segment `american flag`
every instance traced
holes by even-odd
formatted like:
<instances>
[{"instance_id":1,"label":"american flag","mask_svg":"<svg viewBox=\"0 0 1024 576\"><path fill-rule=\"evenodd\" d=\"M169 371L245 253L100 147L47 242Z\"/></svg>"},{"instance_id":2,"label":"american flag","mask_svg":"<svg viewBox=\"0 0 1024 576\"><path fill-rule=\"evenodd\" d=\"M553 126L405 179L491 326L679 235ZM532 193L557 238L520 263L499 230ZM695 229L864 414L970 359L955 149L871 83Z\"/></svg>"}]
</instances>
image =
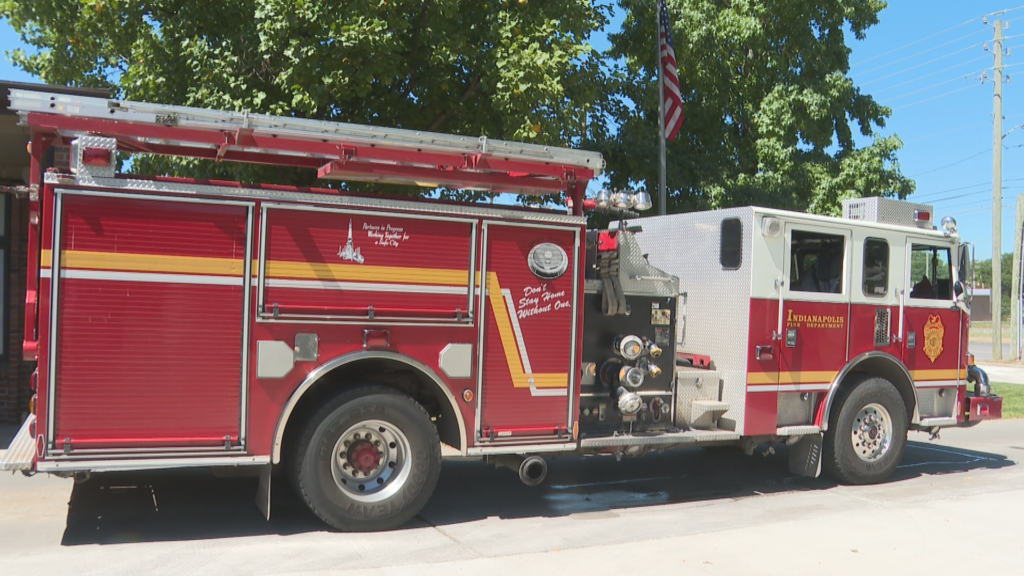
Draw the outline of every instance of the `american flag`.
<instances>
[{"instance_id":1,"label":"american flag","mask_svg":"<svg viewBox=\"0 0 1024 576\"><path fill-rule=\"evenodd\" d=\"M660 1L659 27L660 63L663 82L663 92L665 120L665 131L666 139L670 141L675 139L683 123L684 115L678 77L678 73L671 32L671 28L666 0Z\"/></svg>"}]
</instances>

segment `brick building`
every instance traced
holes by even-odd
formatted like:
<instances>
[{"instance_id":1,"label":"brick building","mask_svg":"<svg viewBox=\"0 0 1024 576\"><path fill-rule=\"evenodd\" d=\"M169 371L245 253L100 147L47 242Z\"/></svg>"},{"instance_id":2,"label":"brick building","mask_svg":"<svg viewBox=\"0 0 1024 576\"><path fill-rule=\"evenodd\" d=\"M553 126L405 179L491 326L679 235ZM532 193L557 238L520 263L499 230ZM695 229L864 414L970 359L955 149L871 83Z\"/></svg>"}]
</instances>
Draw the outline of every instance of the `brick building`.
<instances>
[{"instance_id":1,"label":"brick building","mask_svg":"<svg viewBox=\"0 0 1024 576\"><path fill-rule=\"evenodd\" d=\"M4 104L0 110L0 279L0 334L0 424L20 424L28 414L30 395L30 377L35 368L35 361L23 359L22 346L24 331L26 257L26 240L28 212L28 187L30 170L29 133L27 128L18 124L18 116L9 110L7 96L11 88L35 89L61 93L98 97L110 97L107 90L89 89L0 81ZM68 167L67 149L54 149L47 155L45 166Z\"/></svg>"}]
</instances>

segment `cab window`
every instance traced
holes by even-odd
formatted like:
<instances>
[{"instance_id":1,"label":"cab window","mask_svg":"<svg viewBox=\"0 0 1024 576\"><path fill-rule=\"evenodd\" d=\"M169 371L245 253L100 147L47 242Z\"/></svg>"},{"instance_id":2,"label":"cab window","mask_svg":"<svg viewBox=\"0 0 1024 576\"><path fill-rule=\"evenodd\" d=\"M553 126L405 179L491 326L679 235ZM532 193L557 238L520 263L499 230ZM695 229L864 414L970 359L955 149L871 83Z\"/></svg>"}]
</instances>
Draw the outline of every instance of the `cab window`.
<instances>
[{"instance_id":1,"label":"cab window","mask_svg":"<svg viewBox=\"0 0 1024 576\"><path fill-rule=\"evenodd\" d=\"M952 299L952 272L950 256L950 249L918 244L912 244L911 257L911 289L909 297L913 299L924 299L947 300Z\"/></svg>"},{"instance_id":2,"label":"cab window","mask_svg":"<svg viewBox=\"0 0 1024 576\"><path fill-rule=\"evenodd\" d=\"M864 243L863 280L862 290L864 295L868 297L883 297L887 295L888 288L889 245L886 240L875 238L867 238Z\"/></svg>"},{"instance_id":3,"label":"cab window","mask_svg":"<svg viewBox=\"0 0 1024 576\"><path fill-rule=\"evenodd\" d=\"M790 286L793 291L839 294L843 292L844 278L843 279L844 268L845 240L843 236L814 232L794 230L791 235L790 256Z\"/></svg>"}]
</instances>

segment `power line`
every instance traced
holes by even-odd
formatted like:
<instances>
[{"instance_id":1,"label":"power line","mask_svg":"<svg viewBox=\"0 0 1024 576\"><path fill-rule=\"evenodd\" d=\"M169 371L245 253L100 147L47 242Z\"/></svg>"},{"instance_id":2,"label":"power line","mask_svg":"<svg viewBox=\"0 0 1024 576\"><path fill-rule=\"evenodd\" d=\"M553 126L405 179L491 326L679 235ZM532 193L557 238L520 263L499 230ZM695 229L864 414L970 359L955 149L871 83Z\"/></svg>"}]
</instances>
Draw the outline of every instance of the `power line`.
<instances>
[{"instance_id":1,"label":"power line","mask_svg":"<svg viewBox=\"0 0 1024 576\"><path fill-rule=\"evenodd\" d=\"M955 162L909 176L912 178L946 169L957 165L987 153L993 149L990 147L976 154L967 157Z\"/></svg>"},{"instance_id":2,"label":"power line","mask_svg":"<svg viewBox=\"0 0 1024 576\"><path fill-rule=\"evenodd\" d=\"M912 84L929 77L937 75L943 72L949 71L980 60L987 59L988 55L982 55L980 57L957 64L910 80L881 89L873 91L874 95L908 84ZM973 74L974 72L968 73Z\"/></svg>"},{"instance_id":3,"label":"power line","mask_svg":"<svg viewBox=\"0 0 1024 576\"><path fill-rule=\"evenodd\" d=\"M918 93L930 90L933 88L954 82L958 82L975 73L976 72L970 72L962 77L958 77L951 79L909 92L898 96L886 98L888 101L899 100ZM983 71L985 69L979 69L977 72Z\"/></svg>"},{"instance_id":4,"label":"power line","mask_svg":"<svg viewBox=\"0 0 1024 576\"><path fill-rule=\"evenodd\" d=\"M950 41L916 53L900 59L894 60L880 66L858 73L865 75L914 58L916 57L956 43L986 30L980 29L973 32Z\"/></svg>"},{"instance_id":5,"label":"power line","mask_svg":"<svg viewBox=\"0 0 1024 576\"><path fill-rule=\"evenodd\" d=\"M882 81L905 73L918 68L941 61L950 57L976 48L982 45L984 43L977 43L962 49L945 55L905 69L899 71L880 78L879 78L862 83L862 86L864 86Z\"/></svg>"},{"instance_id":6,"label":"power line","mask_svg":"<svg viewBox=\"0 0 1024 576\"><path fill-rule=\"evenodd\" d=\"M942 35L967 25L980 19L982 17L976 17L962 23L926 37L909 43L859 62L855 63L851 67L859 66L871 61L875 60L894 53L899 52L909 47Z\"/></svg>"},{"instance_id":7,"label":"power line","mask_svg":"<svg viewBox=\"0 0 1024 576\"><path fill-rule=\"evenodd\" d=\"M955 90L942 94L914 102L913 103L894 108L892 110L901 110L909 108L927 102L961 92L976 87L976 85L971 85L966 87Z\"/></svg>"}]
</instances>

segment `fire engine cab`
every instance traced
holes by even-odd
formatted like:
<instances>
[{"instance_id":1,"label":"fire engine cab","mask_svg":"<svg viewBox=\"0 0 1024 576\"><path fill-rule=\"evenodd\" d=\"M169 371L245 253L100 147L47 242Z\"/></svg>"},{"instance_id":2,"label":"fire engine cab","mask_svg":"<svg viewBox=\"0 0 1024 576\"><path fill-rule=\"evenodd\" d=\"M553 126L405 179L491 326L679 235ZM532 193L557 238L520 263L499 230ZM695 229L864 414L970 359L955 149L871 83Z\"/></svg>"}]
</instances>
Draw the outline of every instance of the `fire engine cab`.
<instances>
[{"instance_id":1,"label":"fire engine cab","mask_svg":"<svg viewBox=\"0 0 1024 576\"><path fill-rule=\"evenodd\" d=\"M192 467L249 467L260 479L257 503L269 518L271 481L279 471L320 518L341 530L397 528L421 510L439 478L442 445L516 469L527 485L544 481L546 456L574 453L632 456L679 447L789 443L790 469L814 477L823 468L845 483L879 482L896 469L910 429L931 432L1001 416L1001 398L990 393L985 375L967 360L971 257L950 219L935 228L930 208L882 199L850 200L842 220L752 207L640 219L636 211L651 206L647 194L607 193L585 200L586 185L604 169L597 153L486 139L12 89L11 106L31 130L32 176L24 353L37 363L34 409L0 464L5 469L78 476L114 471ZM118 159L131 154L164 155L315 170L320 179L342 181L338 188L307 188L115 174ZM543 210L385 196L357 191L364 181L528 194L563 194L571 210ZM41 171L42 157L53 146L71 147L71 173ZM584 209L611 212L615 223L607 230L587 230Z\"/></svg>"}]
</instances>

